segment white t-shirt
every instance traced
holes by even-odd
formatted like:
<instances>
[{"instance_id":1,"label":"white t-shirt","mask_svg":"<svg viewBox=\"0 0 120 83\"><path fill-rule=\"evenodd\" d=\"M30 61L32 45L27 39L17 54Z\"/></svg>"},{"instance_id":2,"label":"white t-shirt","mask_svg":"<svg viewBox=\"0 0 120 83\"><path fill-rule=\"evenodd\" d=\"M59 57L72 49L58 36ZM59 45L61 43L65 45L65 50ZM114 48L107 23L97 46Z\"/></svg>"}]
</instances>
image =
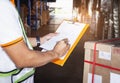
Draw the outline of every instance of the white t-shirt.
<instances>
[{"instance_id":1,"label":"white t-shirt","mask_svg":"<svg viewBox=\"0 0 120 83\"><path fill-rule=\"evenodd\" d=\"M12 70L16 68L14 64L10 59L6 53L2 48L1 46L7 46L14 43L15 42L16 42L20 41L23 37L21 28L18 17L19 17L19 16L14 6L12 5L11 4L9 0L0 0L0 71L3 71L4 72Z\"/></svg>"},{"instance_id":2,"label":"white t-shirt","mask_svg":"<svg viewBox=\"0 0 120 83\"><path fill-rule=\"evenodd\" d=\"M17 68L16 67L12 60L11 60L7 54L3 49L2 47L7 46L8 46L17 42L21 41L23 39L23 35L21 27L19 20L19 16L18 13L15 8L14 5L13 6L9 0L0 0L0 72L8 72L13 70ZM6 82L8 83L12 83L10 82L11 78L12 77L4 78L5 77L1 78L0 76L0 81L6 83ZM27 83L33 83L33 79L32 79L28 78L32 81L31 82L27 81L29 82L24 82ZM31 77L33 78L33 76Z\"/></svg>"}]
</instances>

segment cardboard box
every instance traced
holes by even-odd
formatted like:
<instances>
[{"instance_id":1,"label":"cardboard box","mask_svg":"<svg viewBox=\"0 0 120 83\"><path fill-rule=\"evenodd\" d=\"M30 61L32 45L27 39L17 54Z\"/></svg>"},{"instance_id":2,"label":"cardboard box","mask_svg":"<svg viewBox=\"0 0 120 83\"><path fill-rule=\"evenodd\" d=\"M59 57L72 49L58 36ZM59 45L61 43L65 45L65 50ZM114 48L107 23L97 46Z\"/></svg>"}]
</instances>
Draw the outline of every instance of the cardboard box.
<instances>
[{"instance_id":1,"label":"cardboard box","mask_svg":"<svg viewBox=\"0 0 120 83\"><path fill-rule=\"evenodd\" d=\"M41 25L46 25L47 23L47 15L46 11L42 11L41 20Z\"/></svg>"},{"instance_id":2,"label":"cardboard box","mask_svg":"<svg viewBox=\"0 0 120 83\"><path fill-rule=\"evenodd\" d=\"M111 41L109 40L105 41L106 43L100 43L100 42L104 42L104 41L100 41L99 43L95 43L98 41L95 42L94 40L93 42L91 41L85 42L85 54L84 69L83 79L83 83L113 83L114 81L114 80L118 83L120 82L120 56L119 58L120 54L120 48L115 46L117 45L115 44L118 44L120 42L119 38L117 41ZM94 82L91 81L94 80ZM95 77L92 77L93 76Z\"/></svg>"}]
</instances>

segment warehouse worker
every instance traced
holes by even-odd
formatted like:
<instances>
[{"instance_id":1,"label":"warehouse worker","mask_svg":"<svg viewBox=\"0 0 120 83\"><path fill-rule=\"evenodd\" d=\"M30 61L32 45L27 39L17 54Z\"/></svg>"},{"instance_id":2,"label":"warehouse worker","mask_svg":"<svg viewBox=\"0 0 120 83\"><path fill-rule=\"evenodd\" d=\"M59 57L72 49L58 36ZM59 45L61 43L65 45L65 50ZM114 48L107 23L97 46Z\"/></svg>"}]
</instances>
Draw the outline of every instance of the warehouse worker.
<instances>
[{"instance_id":1,"label":"warehouse worker","mask_svg":"<svg viewBox=\"0 0 120 83\"><path fill-rule=\"evenodd\" d=\"M29 40L26 36L23 25L19 16L16 10L14 5L11 4L10 0L0 0L0 83L33 83L34 74L33 76L35 70L34 69L35 67L39 67L44 65L51 61L60 57L64 55L69 48L70 46L67 39L64 39L58 42L57 43L53 49L54 50L47 51L45 52L35 51L31 48L36 45L36 40L37 38L37 41L41 41L37 43L37 45L39 45L43 43L49 39L58 34L52 33L51 33L42 37L39 40L39 37L35 38L29 38Z\"/></svg>"}]
</instances>

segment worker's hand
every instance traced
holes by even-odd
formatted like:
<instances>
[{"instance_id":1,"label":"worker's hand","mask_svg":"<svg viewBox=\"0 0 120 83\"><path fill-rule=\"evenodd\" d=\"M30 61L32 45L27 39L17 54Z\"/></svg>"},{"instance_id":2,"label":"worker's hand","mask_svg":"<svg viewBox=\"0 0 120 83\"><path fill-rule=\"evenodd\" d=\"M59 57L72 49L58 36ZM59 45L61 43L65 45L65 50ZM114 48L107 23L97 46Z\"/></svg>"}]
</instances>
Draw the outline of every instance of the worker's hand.
<instances>
[{"instance_id":1,"label":"worker's hand","mask_svg":"<svg viewBox=\"0 0 120 83\"><path fill-rule=\"evenodd\" d=\"M53 37L59 34L57 33L50 33L40 38L41 45L42 44L44 43Z\"/></svg>"},{"instance_id":2,"label":"worker's hand","mask_svg":"<svg viewBox=\"0 0 120 83\"><path fill-rule=\"evenodd\" d=\"M60 57L64 55L65 55L65 54L68 50L70 48L70 44L68 43L68 39L64 39L58 42L57 43L54 48L53 51L55 53L59 56L57 57Z\"/></svg>"}]
</instances>

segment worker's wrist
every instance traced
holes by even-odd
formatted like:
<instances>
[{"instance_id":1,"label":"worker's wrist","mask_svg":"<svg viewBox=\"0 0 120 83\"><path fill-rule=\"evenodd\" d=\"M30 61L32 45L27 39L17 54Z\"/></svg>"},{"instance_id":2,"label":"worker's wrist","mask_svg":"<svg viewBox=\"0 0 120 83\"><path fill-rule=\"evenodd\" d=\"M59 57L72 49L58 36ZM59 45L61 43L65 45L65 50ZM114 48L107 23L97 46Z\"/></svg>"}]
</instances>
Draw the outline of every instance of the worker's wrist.
<instances>
[{"instance_id":1,"label":"worker's wrist","mask_svg":"<svg viewBox=\"0 0 120 83\"><path fill-rule=\"evenodd\" d=\"M36 36L36 45L39 46L41 45L40 41L40 37L38 36Z\"/></svg>"},{"instance_id":2,"label":"worker's wrist","mask_svg":"<svg viewBox=\"0 0 120 83\"><path fill-rule=\"evenodd\" d=\"M50 51L46 51L50 54L48 55L51 55L52 59L56 59L59 58L59 54L55 52L52 50Z\"/></svg>"}]
</instances>

